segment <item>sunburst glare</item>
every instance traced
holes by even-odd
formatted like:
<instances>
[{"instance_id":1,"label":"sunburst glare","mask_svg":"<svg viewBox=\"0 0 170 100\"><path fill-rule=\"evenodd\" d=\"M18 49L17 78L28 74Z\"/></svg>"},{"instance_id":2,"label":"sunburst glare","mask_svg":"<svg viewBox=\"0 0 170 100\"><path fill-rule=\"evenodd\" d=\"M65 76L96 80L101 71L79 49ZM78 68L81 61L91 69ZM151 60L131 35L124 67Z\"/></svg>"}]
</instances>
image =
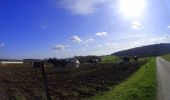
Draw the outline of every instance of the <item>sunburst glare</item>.
<instances>
[{"instance_id":1,"label":"sunburst glare","mask_svg":"<svg viewBox=\"0 0 170 100\"><path fill-rule=\"evenodd\" d=\"M120 3L120 4L119 8L122 14L127 17L140 17L143 13L144 10L146 6L146 0L121 0Z\"/></svg>"}]
</instances>

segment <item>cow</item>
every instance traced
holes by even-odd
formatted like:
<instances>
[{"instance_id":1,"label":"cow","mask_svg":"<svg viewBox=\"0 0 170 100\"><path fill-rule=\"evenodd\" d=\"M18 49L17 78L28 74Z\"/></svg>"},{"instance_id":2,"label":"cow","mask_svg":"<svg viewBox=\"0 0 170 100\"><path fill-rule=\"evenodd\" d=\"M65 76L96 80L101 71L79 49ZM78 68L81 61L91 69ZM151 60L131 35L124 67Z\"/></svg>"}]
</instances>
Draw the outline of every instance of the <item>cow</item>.
<instances>
[{"instance_id":1,"label":"cow","mask_svg":"<svg viewBox=\"0 0 170 100\"><path fill-rule=\"evenodd\" d=\"M130 57L121 57L121 62L120 60L119 65L121 65L125 63L128 63L130 61Z\"/></svg>"},{"instance_id":2,"label":"cow","mask_svg":"<svg viewBox=\"0 0 170 100\"><path fill-rule=\"evenodd\" d=\"M122 58L123 62L129 62L130 61L130 57L124 57Z\"/></svg>"},{"instance_id":3,"label":"cow","mask_svg":"<svg viewBox=\"0 0 170 100\"><path fill-rule=\"evenodd\" d=\"M138 57L136 56L134 56L133 59L135 62L138 61Z\"/></svg>"},{"instance_id":4,"label":"cow","mask_svg":"<svg viewBox=\"0 0 170 100\"><path fill-rule=\"evenodd\" d=\"M80 63L78 59L75 59L74 62L76 68L78 68L80 64Z\"/></svg>"},{"instance_id":5,"label":"cow","mask_svg":"<svg viewBox=\"0 0 170 100\"><path fill-rule=\"evenodd\" d=\"M49 59L48 62L52 64L56 67L64 67L62 68L66 67L69 62L68 60L62 59Z\"/></svg>"},{"instance_id":6,"label":"cow","mask_svg":"<svg viewBox=\"0 0 170 100\"><path fill-rule=\"evenodd\" d=\"M92 63L94 64L98 64L99 63L99 59L92 59Z\"/></svg>"},{"instance_id":7,"label":"cow","mask_svg":"<svg viewBox=\"0 0 170 100\"><path fill-rule=\"evenodd\" d=\"M49 59L48 62L52 64L56 67L64 68L68 66L74 67L78 68L80 64L79 60L77 59Z\"/></svg>"},{"instance_id":8,"label":"cow","mask_svg":"<svg viewBox=\"0 0 170 100\"><path fill-rule=\"evenodd\" d=\"M78 68L80 64L79 60L77 59L73 59L69 61L69 65L71 65L73 67Z\"/></svg>"}]
</instances>

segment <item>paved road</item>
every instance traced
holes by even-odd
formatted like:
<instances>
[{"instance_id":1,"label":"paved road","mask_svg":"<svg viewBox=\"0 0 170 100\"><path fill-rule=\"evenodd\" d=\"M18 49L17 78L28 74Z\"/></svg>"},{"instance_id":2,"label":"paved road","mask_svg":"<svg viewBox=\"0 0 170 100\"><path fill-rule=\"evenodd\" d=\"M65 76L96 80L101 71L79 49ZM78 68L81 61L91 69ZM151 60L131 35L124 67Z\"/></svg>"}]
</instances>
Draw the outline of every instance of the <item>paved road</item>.
<instances>
[{"instance_id":1,"label":"paved road","mask_svg":"<svg viewBox=\"0 0 170 100\"><path fill-rule=\"evenodd\" d=\"M160 57L157 57L157 72L158 84L159 88L158 86L158 93L159 91L158 96L158 100L170 100L170 62L167 61Z\"/></svg>"}]
</instances>

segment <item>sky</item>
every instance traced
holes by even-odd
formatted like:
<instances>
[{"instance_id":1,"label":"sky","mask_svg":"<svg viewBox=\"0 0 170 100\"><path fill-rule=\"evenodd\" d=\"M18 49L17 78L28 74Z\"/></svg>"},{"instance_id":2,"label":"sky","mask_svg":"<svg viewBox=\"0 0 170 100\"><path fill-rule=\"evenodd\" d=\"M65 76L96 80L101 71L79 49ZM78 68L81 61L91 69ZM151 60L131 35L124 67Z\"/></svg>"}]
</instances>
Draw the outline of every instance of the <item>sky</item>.
<instances>
[{"instance_id":1,"label":"sky","mask_svg":"<svg viewBox=\"0 0 170 100\"><path fill-rule=\"evenodd\" d=\"M6 59L7 58L13 59L36 58L40 58L42 59L52 57L63 58L76 56L95 55L107 55L119 51L127 49L146 45L162 43L170 43L170 0L0 0L0 58Z\"/></svg>"}]
</instances>

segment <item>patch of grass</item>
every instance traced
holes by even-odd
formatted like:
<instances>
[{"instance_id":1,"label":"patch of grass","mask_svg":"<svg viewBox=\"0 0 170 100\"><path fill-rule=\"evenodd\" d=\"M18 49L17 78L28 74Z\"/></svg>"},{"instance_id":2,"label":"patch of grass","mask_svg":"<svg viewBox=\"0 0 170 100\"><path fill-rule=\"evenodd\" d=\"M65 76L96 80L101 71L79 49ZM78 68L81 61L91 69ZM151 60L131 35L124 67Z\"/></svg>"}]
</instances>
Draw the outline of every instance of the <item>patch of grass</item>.
<instances>
[{"instance_id":1,"label":"patch of grass","mask_svg":"<svg viewBox=\"0 0 170 100\"><path fill-rule=\"evenodd\" d=\"M157 85L156 78L156 62L155 58L150 58L149 62L145 65L143 66L128 79L122 83L121 83L107 92L105 92L101 94L99 94L89 100L155 100L156 98L156 93L157 93L156 89Z\"/></svg>"},{"instance_id":2,"label":"patch of grass","mask_svg":"<svg viewBox=\"0 0 170 100\"><path fill-rule=\"evenodd\" d=\"M170 54L162 56L165 60L170 61Z\"/></svg>"},{"instance_id":3,"label":"patch of grass","mask_svg":"<svg viewBox=\"0 0 170 100\"><path fill-rule=\"evenodd\" d=\"M102 56L102 62L108 63L111 62L118 61L120 59L116 56L108 55L106 56Z\"/></svg>"}]
</instances>

